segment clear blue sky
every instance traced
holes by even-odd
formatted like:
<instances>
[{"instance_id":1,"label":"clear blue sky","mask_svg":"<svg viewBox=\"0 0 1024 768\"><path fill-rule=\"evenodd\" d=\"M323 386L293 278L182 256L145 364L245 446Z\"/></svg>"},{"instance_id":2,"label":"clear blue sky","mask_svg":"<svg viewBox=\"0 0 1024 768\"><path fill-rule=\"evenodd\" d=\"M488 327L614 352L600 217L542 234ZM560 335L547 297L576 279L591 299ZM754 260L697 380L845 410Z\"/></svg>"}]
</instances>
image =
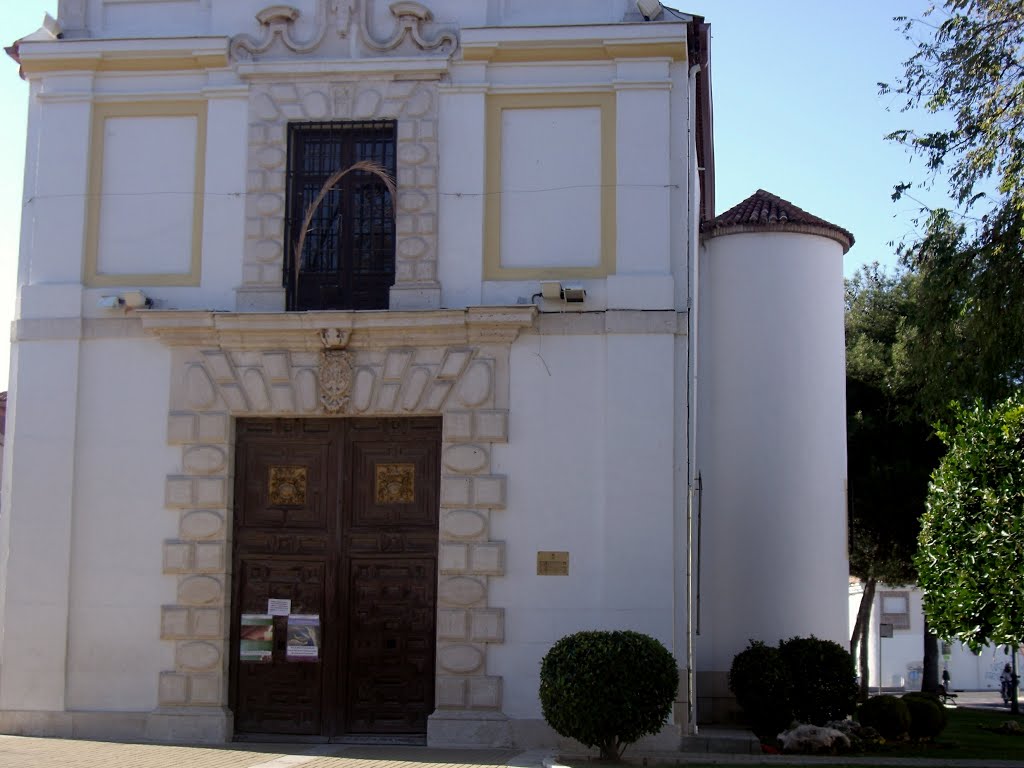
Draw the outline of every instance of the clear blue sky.
<instances>
[{"instance_id":1,"label":"clear blue sky","mask_svg":"<svg viewBox=\"0 0 1024 768\"><path fill-rule=\"evenodd\" d=\"M911 220L918 206L911 202L893 203L889 197L894 183L907 178L921 178L921 164L911 165L905 151L882 140L894 128L921 124L923 120L899 114L896 100L877 96L876 82L893 80L910 49L895 29L893 15L919 15L927 0L863 0L858 4L819 0L786 0L776 3L735 0L677 0L678 9L703 15L712 27L712 65L718 213L762 188L853 232L857 242L846 258L846 274L866 262L896 263L890 241L900 241L914 230ZM15 64L4 56L0 61L0 221L0 389L6 388L9 352L7 328L13 315L25 139L27 85L18 78ZM0 20L0 42L6 45L38 28L45 12L56 15L57 0L6 0Z\"/></svg>"}]
</instances>

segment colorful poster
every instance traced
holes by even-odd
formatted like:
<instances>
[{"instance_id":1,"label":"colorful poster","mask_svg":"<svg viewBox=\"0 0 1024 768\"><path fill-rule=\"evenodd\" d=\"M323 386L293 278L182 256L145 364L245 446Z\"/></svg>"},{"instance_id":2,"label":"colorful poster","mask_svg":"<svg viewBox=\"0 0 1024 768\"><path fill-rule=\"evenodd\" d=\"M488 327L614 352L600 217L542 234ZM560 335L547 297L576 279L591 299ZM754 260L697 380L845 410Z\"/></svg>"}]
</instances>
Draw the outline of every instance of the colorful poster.
<instances>
[{"instance_id":1,"label":"colorful poster","mask_svg":"<svg viewBox=\"0 0 1024 768\"><path fill-rule=\"evenodd\" d=\"M319 615L305 614L295 614L288 617L286 640L286 660L291 661L319 661L320 634L320 624Z\"/></svg>"},{"instance_id":2,"label":"colorful poster","mask_svg":"<svg viewBox=\"0 0 1024 768\"><path fill-rule=\"evenodd\" d=\"M240 660L244 662L267 663L272 662L273 644L273 617L267 614L242 614L241 618L240 639Z\"/></svg>"}]
</instances>

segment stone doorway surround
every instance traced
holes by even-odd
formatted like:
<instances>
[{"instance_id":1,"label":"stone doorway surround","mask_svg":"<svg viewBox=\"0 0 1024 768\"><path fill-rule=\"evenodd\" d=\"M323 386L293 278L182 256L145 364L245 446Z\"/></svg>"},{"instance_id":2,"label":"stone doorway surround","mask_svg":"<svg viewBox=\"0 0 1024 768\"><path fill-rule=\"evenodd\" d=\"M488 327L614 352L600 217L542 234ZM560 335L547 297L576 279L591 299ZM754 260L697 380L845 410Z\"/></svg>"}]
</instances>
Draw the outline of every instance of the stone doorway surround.
<instances>
[{"instance_id":1,"label":"stone doorway surround","mask_svg":"<svg viewBox=\"0 0 1024 768\"><path fill-rule=\"evenodd\" d=\"M180 470L166 479L165 506L179 518L179 537L163 542L162 573L177 578L177 602L161 607L160 638L174 645L174 668L160 672L158 709L149 715L149 733L220 742L231 737L231 716L227 708L232 510L233 419L237 417L442 416L436 684L436 710L428 726L428 743L494 743L503 740L502 679L486 674L487 645L504 642L504 610L489 605L488 579L504 575L504 543L489 538L489 516L506 507L506 476L491 473L492 447L509 439L509 352L520 331L534 326L535 307L484 307L412 312L225 313L202 311L140 311L143 327L172 348L172 380L167 432L168 444L181 450Z\"/></svg>"}]
</instances>

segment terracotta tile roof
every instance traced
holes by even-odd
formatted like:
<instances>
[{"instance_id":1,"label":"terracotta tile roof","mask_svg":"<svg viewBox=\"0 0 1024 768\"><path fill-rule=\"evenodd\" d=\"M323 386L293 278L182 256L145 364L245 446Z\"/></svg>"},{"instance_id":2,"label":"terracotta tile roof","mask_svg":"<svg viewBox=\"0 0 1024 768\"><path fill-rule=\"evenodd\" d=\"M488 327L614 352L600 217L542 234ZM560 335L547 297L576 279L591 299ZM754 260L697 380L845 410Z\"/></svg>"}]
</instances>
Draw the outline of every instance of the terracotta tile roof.
<instances>
[{"instance_id":1,"label":"terracotta tile roof","mask_svg":"<svg viewBox=\"0 0 1024 768\"><path fill-rule=\"evenodd\" d=\"M758 188L753 195L711 220L702 223L701 230L706 237L736 232L771 231L801 232L821 235L839 242L846 253L854 242L854 236L847 230L807 212L786 200Z\"/></svg>"}]
</instances>

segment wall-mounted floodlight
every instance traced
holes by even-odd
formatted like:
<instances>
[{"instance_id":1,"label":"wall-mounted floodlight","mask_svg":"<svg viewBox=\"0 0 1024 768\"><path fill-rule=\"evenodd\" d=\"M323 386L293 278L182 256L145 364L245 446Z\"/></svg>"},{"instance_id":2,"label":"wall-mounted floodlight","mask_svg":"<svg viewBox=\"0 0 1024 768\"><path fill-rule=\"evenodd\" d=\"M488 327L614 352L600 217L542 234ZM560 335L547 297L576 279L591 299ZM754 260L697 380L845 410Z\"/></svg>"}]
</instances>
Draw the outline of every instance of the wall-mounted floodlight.
<instances>
[{"instance_id":1,"label":"wall-mounted floodlight","mask_svg":"<svg viewBox=\"0 0 1024 768\"><path fill-rule=\"evenodd\" d=\"M580 303L584 301L586 297L586 290L580 286L565 286L562 290L562 297L565 302L570 303Z\"/></svg>"},{"instance_id":2,"label":"wall-mounted floodlight","mask_svg":"<svg viewBox=\"0 0 1024 768\"><path fill-rule=\"evenodd\" d=\"M540 294L545 300L564 301L568 303L580 303L584 301L586 296L586 290L580 286L563 286L560 281L541 281L540 286L541 289Z\"/></svg>"},{"instance_id":3,"label":"wall-mounted floodlight","mask_svg":"<svg viewBox=\"0 0 1024 768\"><path fill-rule=\"evenodd\" d=\"M153 300L140 290L130 290L118 295L114 295L102 296L97 302L97 306L103 309L117 309L121 308L132 309L139 309L148 308L153 306Z\"/></svg>"},{"instance_id":4,"label":"wall-mounted floodlight","mask_svg":"<svg viewBox=\"0 0 1024 768\"><path fill-rule=\"evenodd\" d=\"M541 281L540 285L542 298L549 300L562 300L562 287L560 281Z\"/></svg>"},{"instance_id":5,"label":"wall-mounted floodlight","mask_svg":"<svg viewBox=\"0 0 1024 768\"><path fill-rule=\"evenodd\" d=\"M147 308L153 306L153 300L140 290L127 291L121 295L124 304L128 309L133 309Z\"/></svg>"},{"instance_id":6,"label":"wall-mounted floodlight","mask_svg":"<svg viewBox=\"0 0 1024 768\"><path fill-rule=\"evenodd\" d=\"M655 19L663 12L664 8L659 0L637 0L636 4L639 11L646 21L650 21Z\"/></svg>"}]
</instances>

